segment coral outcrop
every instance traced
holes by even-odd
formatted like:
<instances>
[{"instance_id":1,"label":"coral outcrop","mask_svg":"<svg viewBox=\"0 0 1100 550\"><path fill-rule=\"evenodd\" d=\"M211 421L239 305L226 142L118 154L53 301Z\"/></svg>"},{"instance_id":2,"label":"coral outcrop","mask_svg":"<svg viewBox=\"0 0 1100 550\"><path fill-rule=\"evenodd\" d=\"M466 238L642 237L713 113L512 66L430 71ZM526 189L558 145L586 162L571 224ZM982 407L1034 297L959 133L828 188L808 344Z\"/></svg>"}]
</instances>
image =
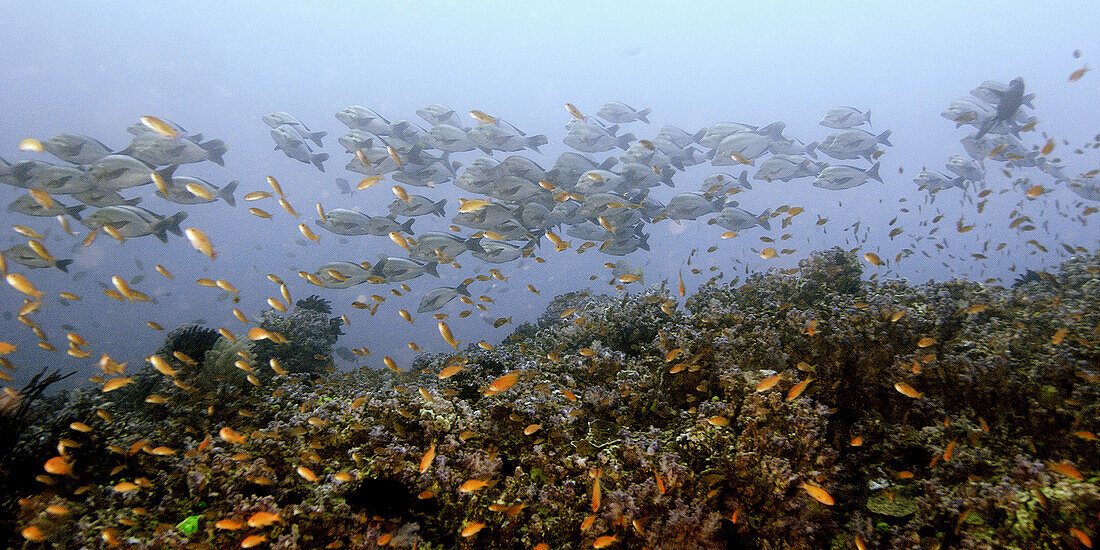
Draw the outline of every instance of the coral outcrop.
<instances>
[{"instance_id":1,"label":"coral outcrop","mask_svg":"<svg viewBox=\"0 0 1100 550\"><path fill-rule=\"evenodd\" d=\"M523 325L492 351L471 346L460 354L423 355L408 371L327 372L327 354L341 329L318 302L298 306L288 315L264 314L259 326L287 336L290 345L261 340L248 347L255 366L274 356L289 370L309 375L263 377L261 391L235 389L216 402L177 388L159 414L118 408L110 422L94 411L111 408L111 395L81 402L91 433L69 431L77 401L39 424L39 442L69 440L63 459L74 467L72 475L45 475L39 488L19 495L18 527L37 526L46 539L66 548L110 544L128 548L230 548L262 537L269 548L593 548L944 548L1083 548L1081 537L1100 534L1100 414L1100 258L1076 256L1049 277L1032 278L1008 290L960 280L914 286L898 281L867 281L854 254L834 249L804 259L798 273L760 273L737 285L706 284L681 307L663 288L614 297L577 292L558 297L536 323Z\"/></svg>"}]
</instances>

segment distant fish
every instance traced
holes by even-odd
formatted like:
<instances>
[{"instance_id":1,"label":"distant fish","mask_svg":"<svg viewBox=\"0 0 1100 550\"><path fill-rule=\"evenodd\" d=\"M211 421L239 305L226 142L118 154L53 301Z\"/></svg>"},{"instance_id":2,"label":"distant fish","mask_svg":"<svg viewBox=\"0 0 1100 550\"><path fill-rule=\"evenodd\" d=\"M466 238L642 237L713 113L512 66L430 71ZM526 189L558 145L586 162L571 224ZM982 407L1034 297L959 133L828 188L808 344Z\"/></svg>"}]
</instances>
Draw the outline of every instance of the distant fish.
<instances>
[{"instance_id":1,"label":"distant fish","mask_svg":"<svg viewBox=\"0 0 1100 550\"><path fill-rule=\"evenodd\" d=\"M859 126L866 123L870 127L870 121L871 111L862 112L852 107L836 107L829 110L826 114L818 123L822 126L837 129L845 129Z\"/></svg>"},{"instance_id":2,"label":"distant fish","mask_svg":"<svg viewBox=\"0 0 1100 550\"><path fill-rule=\"evenodd\" d=\"M613 123L627 123L639 120L648 124L647 116L651 113L650 109L637 110L623 103L617 102L608 102L597 111L596 115L604 120Z\"/></svg>"},{"instance_id":3,"label":"distant fish","mask_svg":"<svg viewBox=\"0 0 1100 550\"><path fill-rule=\"evenodd\" d=\"M321 139L328 134L324 131L312 131L296 117L284 112L274 112L262 117L263 121L272 128L277 128L282 125L287 125L293 128L302 138L311 140L319 147L323 147Z\"/></svg>"}]
</instances>

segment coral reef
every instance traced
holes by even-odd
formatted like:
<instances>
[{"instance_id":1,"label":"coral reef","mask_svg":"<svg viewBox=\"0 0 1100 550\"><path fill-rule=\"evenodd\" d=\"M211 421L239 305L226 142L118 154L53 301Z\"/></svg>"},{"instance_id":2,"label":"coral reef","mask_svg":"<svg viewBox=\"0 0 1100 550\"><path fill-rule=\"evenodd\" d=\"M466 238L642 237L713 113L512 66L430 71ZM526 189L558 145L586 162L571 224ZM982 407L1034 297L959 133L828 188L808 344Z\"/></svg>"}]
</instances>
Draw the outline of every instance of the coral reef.
<instances>
[{"instance_id":1,"label":"coral reef","mask_svg":"<svg viewBox=\"0 0 1100 550\"><path fill-rule=\"evenodd\" d=\"M112 405L117 396L76 391L36 427L40 464L55 454L47 445L66 440L61 458L73 471L41 476L42 486L19 493L18 528L36 526L46 540L63 547L230 548L261 536L268 548L593 548L893 548L1084 548L1076 532L1095 537L1100 531L1100 414L1100 257L1078 255L1054 273L1005 290L962 280L921 285L864 279L855 255L835 248L806 258L797 273L768 272L734 285L707 284L686 301L686 312L664 288L615 297L573 293L556 298L536 323L524 324L492 351L471 346L460 354L422 355L408 371L329 372L328 352L341 332L322 300L301 301L289 315L264 314L259 326L286 336L290 343L211 344L201 368L221 372L247 353L254 367L273 357L298 376L263 377L260 389L226 375L209 379L220 388L211 394L160 385L168 400L139 411ZM75 419L87 423L92 432L68 429Z\"/></svg>"},{"instance_id":2,"label":"coral reef","mask_svg":"<svg viewBox=\"0 0 1100 550\"><path fill-rule=\"evenodd\" d=\"M270 309L264 312L258 322L259 326L267 331L279 333L289 339L289 343L279 344L266 340L254 341L251 347L254 365L267 365L270 359L274 358L288 371L294 373L319 374L333 370L334 365L331 358L332 349L342 332L340 317L330 318L331 308L327 301L315 295L297 301L290 313L282 314Z\"/></svg>"}]
</instances>

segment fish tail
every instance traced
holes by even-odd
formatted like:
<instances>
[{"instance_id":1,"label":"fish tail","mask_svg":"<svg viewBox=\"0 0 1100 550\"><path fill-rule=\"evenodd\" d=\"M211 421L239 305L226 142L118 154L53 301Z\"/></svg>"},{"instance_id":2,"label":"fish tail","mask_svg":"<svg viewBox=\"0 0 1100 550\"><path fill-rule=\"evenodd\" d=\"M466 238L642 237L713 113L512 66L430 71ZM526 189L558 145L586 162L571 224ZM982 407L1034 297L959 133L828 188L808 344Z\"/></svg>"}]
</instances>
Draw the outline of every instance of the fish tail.
<instances>
[{"instance_id":1,"label":"fish tail","mask_svg":"<svg viewBox=\"0 0 1100 550\"><path fill-rule=\"evenodd\" d=\"M222 157L228 150L228 148L221 139L215 139L204 143L199 143L198 145L207 152L207 158L220 166L224 166L224 161Z\"/></svg>"},{"instance_id":2,"label":"fish tail","mask_svg":"<svg viewBox=\"0 0 1100 550\"><path fill-rule=\"evenodd\" d=\"M187 216L187 212L181 211L170 217L162 219L154 225L153 230L154 235L162 242L167 243L167 232L171 232L178 236L183 236L183 232L179 225Z\"/></svg>"},{"instance_id":3,"label":"fish tail","mask_svg":"<svg viewBox=\"0 0 1100 550\"><path fill-rule=\"evenodd\" d=\"M666 167L665 169L661 170L660 181L666 185L670 187L675 187L672 177L675 173L675 171Z\"/></svg>"},{"instance_id":4,"label":"fish tail","mask_svg":"<svg viewBox=\"0 0 1100 550\"><path fill-rule=\"evenodd\" d=\"M63 272L68 274L68 266L75 261L72 259L65 259L63 260L57 260L54 264L54 266Z\"/></svg>"},{"instance_id":5,"label":"fish tail","mask_svg":"<svg viewBox=\"0 0 1100 550\"><path fill-rule=\"evenodd\" d=\"M440 216L445 216L445 206L447 202L447 199L442 199L434 205L433 210L433 214Z\"/></svg>"},{"instance_id":6,"label":"fish tail","mask_svg":"<svg viewBox=\"0 0 1100 550\"><path fill-rule=\"evenodd\" d=\"M889 137L893 131L887 130L877 136L878 143L888 146L892 146L891 142L889 141Z\"/></svg>"},{"instance_id":7,"label":"fish tail","mask_svg":"<svg viewBox=\"0 0 1100 550\"><path fill-rule=\"evenodd\" d=\"M239 180L233 180L227 184L221 189L219 191L219 196L232 207L236 207L236 201L234 195L234 193L239 184Z\"/></svg>"},{"instance_id":8,"label":"fish tail","mask_svg":"<svg viewBox=\"0 0 1100 550\"><path fill-rule=\"evenodd\" d=\"M76 205L65 207L66 213L73 217L75 219L79 221L82 219L80 212L86 208L86 205L80 204L81 205Z\"/></svg>"},{"instance_id":9,"label":"fish tail","mask_svg":"<svg viewBox=\"0 0 1100 550\"><path fill-rule=\"evenodd\" d=\"M646 118L651 112L651 108L646 108L636 112L637 119L642 121L648 124L649 120Z\"/></svg>"},{"instance_id":10,"label":"fish tail","mask_svg":"<svg viewBox=\"0 0 1100 550\"><path fill-rule=\"evenodd\" d=\"M439 275L437 269L437 262L430 262L424 265L424 271L430 275L439 278Z\"/></svg>"},{"instance_id":11,"label":"fish tail","mask_svg":"<svg viewBox=\"0 0 1100 550\"><path fill-rule=\"evenodd\" d=\"M410 235L413 235L412 225L416 218L411 218L404 223L400 225L400 231L404 232Z\"/></svg>"},{"instance_id":12,"label":"fish tail","mask_svg":"<svg viewBox=\"0 0 1100 550\"><path fill-rule=\"evenodd\" d=\"M310 162L315 166L322 172L324 172L324 167L322 163L330 157L327 153L320 153L316 154L310 154Z\"/></svg>"},{"instance_id":13,"label":"fish tail","mask_svg":"<svg viewBox=\"0 0 1100 550\"><path fill-rule=\"evenodd\" d=\"M467 288L470 283L469 282L465 282L460 285L455 289L457 293L461 294L467 297L470 297L470 294Z\"/></svg>"},{"instance_id":14,"label":"fish tail","mask_svg":"<svg viewBox=\"0 0 1100 550\"><path fill-rule=\"evenodd\" d=\"M743 170L738 178L738 185L746 189L752 190L752 187L748 180L748 170Z\"/></svg>"},{"instance_id":15,"label":"fish tail","mask_svg":"<svg viewBox=\"0 0 1100 550\"><path fill-rule=\"evenodd\" d=\"M541 153L538 148L539 146L546 145L548 141L545 135L541 134L537 134L539 135L531 136L526 138L526 146L531 149L537 152Z\"/></svg>"},{"instance_id":16,"label":"fish tail","mask_svg":"<svg viewBox=\"0 0 1100 550\"><path fill-rule=\"evenodd\" d=\"M819 144L817 141L813 141L805 146L805 153L813 159L817 161L818 157L816 153L816 149L818 148Z\"/></svg>"},{"instance_id":17,"label":"fish tail","mask_svg":"<svg viewBox=\"0 0 1100 550\"><path fill-rule=\"evenodd\" d=\"M485 253L484 248L480 245L481 237L472 237L466 240L466 245L467 249L473 252Z\"/></svg>"},{"instance_id":18,"label":"fish tail","mask_svg":"<svg viewBox=\"0 0 1100 550\"><path fill-rule=\"evenodd\" d=\"M758 216L757 220L758 224L766 230L771 231L769 220L772 213L772 209L768 208Z\"/></svg>"},{"instance_id":19,"label":"fish tail","mask_svg":"<svg viewBox=\"0 0 1100 550\"><path fill-rule=\"evenodd\" d=\"M881 183L885 183L883 179L880 177L879 172L880 162L875 162L874 164L866 173L869 178L877 180Z\"/></svg>"},{"instance_id":20,"label":"fish tail","mask_svg":"<svg viewBox=\"0 0 1100 550\"><path fill-rule=\"evenodd\" d=\"M873 127L871 121L871 110L868 109L864 114L863 120L867 123L869 128L873 131Z\"/></svg>"},{"instance_id":21,"label":"fish tail","mask_svg":"<svg viewBox=\"0 0 1100 550\"><path fill-rule=\"evenodd\" d=\"M630 142L635 141L636 139L635 135L631 133L628 133L616 138L616 147L624 150L624 151L628 149Z\"/></svg>"},{"instance_id":22,"label":"fish tail","mask_svg":"<svg viewBox=\"0 0 1100 550\"><path fill-rule=\"evenodd\" d=\"M316 143L318 147L324 147L320 139L327 135L327 131L318 131L314 132L310 132L306 134L309 139Z\"/></svg>"}]
</instances>

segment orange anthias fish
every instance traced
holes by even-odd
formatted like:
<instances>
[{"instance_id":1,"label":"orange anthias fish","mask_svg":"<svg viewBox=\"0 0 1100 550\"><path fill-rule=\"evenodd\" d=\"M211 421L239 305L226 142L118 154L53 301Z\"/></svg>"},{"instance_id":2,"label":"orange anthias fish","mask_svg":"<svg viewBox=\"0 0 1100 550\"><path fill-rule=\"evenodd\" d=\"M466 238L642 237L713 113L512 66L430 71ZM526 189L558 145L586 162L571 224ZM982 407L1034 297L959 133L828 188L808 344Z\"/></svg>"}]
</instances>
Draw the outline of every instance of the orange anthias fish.
<instances>
[{"instance_id":1,"label":"orange anthias fish","mask_svg":"<svg viewBox=\"0 0 1100 550\"><path fill-rule=\"evenodd\" d=\"M833 497L825 490L821 487L803 482L798 486L801 488L812 497L823 504L831 506L835 504Z\"/></svg>"}]
</instances>

